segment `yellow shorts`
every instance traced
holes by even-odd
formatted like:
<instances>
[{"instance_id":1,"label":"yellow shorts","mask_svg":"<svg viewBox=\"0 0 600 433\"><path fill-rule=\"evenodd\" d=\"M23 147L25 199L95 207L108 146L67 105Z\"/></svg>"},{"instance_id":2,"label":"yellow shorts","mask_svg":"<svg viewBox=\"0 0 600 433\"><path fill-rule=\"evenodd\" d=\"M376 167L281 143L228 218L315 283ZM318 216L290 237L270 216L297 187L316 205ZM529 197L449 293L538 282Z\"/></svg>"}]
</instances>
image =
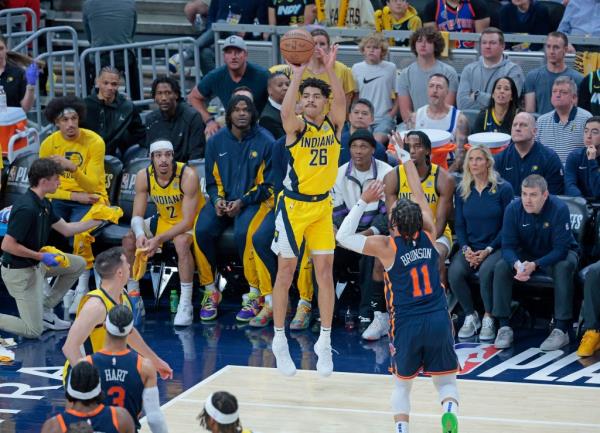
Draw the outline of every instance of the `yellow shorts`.
<instances>
[{"instance_id":1,"label":"yellow shorts","mask_svg":"<svg viewBox=\"0 0 600 433\"><path fill-rule=\"evenodd\" d=\"M144 220L144 231L147 238L150 238L161 234L167 231L173 227L182 220L174 220L170 219L168 220L163 218L158 214ZM190 231L185 232L186 234L193 235L193 229L188 230Z\"/></svg>"},{"instance_id":2,"label":"yellow shorts","mask_svg":"<svg viewBox=\"0 0 600 433\"><path fill-rule=\"evenodd\" d=\"M311 254L333 254L335 247L335 239L332 214L333 208L333 202L330 196L318 201L303 201L290 198L281 194L278 200L275 221L275 234L272 246L272 250L283 257L288 258L299 257L299 251L303 241Z\"/></svg>"}]
</instances>

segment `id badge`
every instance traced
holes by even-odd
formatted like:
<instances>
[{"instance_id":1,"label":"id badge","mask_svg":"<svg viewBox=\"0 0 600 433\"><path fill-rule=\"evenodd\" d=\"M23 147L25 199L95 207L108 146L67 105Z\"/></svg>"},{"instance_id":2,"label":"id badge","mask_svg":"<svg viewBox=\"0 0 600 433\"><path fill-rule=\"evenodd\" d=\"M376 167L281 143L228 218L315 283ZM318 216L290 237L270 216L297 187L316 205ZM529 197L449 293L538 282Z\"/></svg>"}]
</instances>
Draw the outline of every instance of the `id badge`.
<instances>
[{"instance_id":1,"label":"id badge","mask_svg":"<svg viewBox=\"0 0 600 433\"><path fill-rule=\"evenodd\" d=\"M229 24L237 24L240 22L241 18L241 14L235 14L230 11L229 12L226 21Z\"/></svg>"}]
</instances>

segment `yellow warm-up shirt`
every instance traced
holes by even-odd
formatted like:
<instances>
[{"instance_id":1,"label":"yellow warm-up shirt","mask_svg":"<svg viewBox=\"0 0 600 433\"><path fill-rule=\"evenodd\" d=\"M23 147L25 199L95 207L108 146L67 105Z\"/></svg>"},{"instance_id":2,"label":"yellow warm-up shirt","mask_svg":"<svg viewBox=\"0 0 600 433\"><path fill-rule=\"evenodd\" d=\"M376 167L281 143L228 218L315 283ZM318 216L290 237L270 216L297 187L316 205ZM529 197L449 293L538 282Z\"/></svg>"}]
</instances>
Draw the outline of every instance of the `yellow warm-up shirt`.
<instances>
[{"instance_id":1,"label":"yellow warm-up shirt","mask_svg":"<svg viewBox=\"0 0 600 433\"><path fill-rule=\"evenodd\" d=\"M79 168L73 173L65 171L60 178L61 182L59 189L54 193L47 196L49 198L71 200L71 192L83 192L99 195L108 201L105 183L104 159L105 155L105 143L99 135L90 130L80 128L80 136L74 140L65 140L60 131L55 132L45 139L40 148L40 158L49 157L56 155L64 157L74 163Z\"/></svg>"}]
</instances>

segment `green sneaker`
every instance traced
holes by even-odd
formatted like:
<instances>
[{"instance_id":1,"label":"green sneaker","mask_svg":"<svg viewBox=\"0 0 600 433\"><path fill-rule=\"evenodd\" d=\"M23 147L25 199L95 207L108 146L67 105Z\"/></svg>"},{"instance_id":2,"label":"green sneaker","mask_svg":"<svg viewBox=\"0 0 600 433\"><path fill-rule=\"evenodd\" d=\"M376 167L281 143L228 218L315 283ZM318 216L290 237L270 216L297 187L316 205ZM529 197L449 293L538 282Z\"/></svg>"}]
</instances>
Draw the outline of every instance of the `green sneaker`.
<instances>
[{"instance_id":1,"label":"green sneaker","mask_svg":"<svg viewBox=\"0 0 600 433\"><path fill-rule=\"evenodd\" d=\"M458 420L456 414L449 412L445 412L442 417L442 421L443 433L458 433Z\"/></svg>"}]
</instances>

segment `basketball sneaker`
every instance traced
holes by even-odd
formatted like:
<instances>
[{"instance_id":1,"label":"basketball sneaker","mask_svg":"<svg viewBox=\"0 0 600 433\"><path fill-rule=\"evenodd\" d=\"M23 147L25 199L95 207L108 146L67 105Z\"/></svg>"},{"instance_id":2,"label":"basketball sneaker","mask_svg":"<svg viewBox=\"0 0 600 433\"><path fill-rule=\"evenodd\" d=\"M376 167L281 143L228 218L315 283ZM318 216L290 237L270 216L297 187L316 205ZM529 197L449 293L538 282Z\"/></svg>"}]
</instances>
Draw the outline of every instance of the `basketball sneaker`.
<instances>
[{"instance_id":1,"label":"basketball sneaker","mask_svg":"<svg viewBox=\"0 0 600 433\"><path fill-rule=\"evenodd\" d=\"M316 366L317 372L323 377L327 377L331 375L333 371L332 350L330 343L325 343L321 337L317 341L314 346L314 351L318 358Z\"/></svg>"},{"instance_id":2,"label":"basketball sneaker","mask_svg":"<svg viewBox=\"0 0 600 433\"><path fill-rule=\"evenodd\" d=\"M374 318L370 325L362 334L362 339L370 341L375 341L388 334L390 328L389 319L389 314L377 311L374 311Z\"/></svg>"},{"instance_id":3,"label":"basketball sneaker","mask_svg":"<svg viewBox=\"0 0 600 433\"><path fill-rule=\"evenodd\" d=\"M185 302L178 303L176 314L174 320L174 326L190 326L193 322L193 305L189 303Z\"/></svg>"},{"instance_id":4,"label":"basketball sneaker","mask_svg":"<svg viewBox=\"0 0 600 433\"><path fill-rule=\"evenodd\" d=\"M500 349L507 349L511 346L513 342L514 336L513 329L508 326L502 326L498 331L494 344L495 348Z\"/></svg>"},{"instance_id":5,"label":"basketball sneaker","mask_svg":"<svg viewBox=\"0 0 600 433\"><path fill-rule=\"evenodd\" d=\"M52 309L45 309L43 315L43 326L44 330L65 330L69 329L71 325L71 321L62 320L54 313Z\"/></svg>"},{"instance_id":6,"label":"basketball sneaker","mask_svg":"<svg viewBox=\"0 0 600 433\"><path fill-rule=\"evenodd\" d=\"M217 289L212 291L205 291L201 304L200 319L204 321L208 321L216 319L218 312L217 308L222 298L221 294Z\"/></svg>"},{"instance_id":7,"label":"basketball sneaker","mask_svg":"<svg viewBox=\"0 0 600 433\"><path fill-rule=\"evenodd\" d=\"M591 356L598 350L600 350L600 332L596 330L587 330L583 336L580 344L577 351L577 355L581 357L587 357Z\"/></svg>"},{"instance_id":8,"label":"basketball sneaker","mask_svg":"<svg viewBox=\"0 0 600 433\"><path fill-rule=\"evenodd\" d=\"M290 330L302 330L307 329L310 323L311 318L312 314L312 310L311 306L303 302L299 302L295 315L290 324Z\"/></svg>"},{"instance_id":9,"label":"basketball sneaker","mask_svg":"<svg viewBox=\"0 0 600 433\"><path fill-rule=\"evenodd\" d=\"M480 329L479 339L483 341L488 341L494 339L496 335L496 331L493 317L488 316L484 316L482 320L481 331Z\"/></svg>"},{"instance_id":10,"label":"basketball sneaker","mask_svg":"<svg viewBox=\"0 0 600 433\"><path fill-rule=\"evenodd\" d=\"M445 412L442 417L442 421L443 433L458 433L458 420L456 414L449 412Z\"/></svg>"},{"instance_id":11,"label":"basketball sneaker","mask_svg":"<svg viewBox=\"0 0 600 433\"><path fill-rule=\"evenodd\" d=\"M236 320L243 322L248 322L258 314L260 310L260 295L251 292L243 295L242 307L240 311L236 314Z\"/></svg>"},{"instance_id":12,"label":"basketball sneaker","mask_svg":"<svg viewBox=\"0 0 600 433\"><path fill-rule=\"evenodd\" d=\"M458 333L458 337L464 339L469 338L475 335L481 327L482 325L477 312L474 310L473 314L467 315L466 314L464 322Z\"/></svg>"},{"instance_id":13,"label":"basketball sneaker","mask_svg":"<svg viewBox=\"0 0 600 433\"><path fill-rule=\"evenodd\" d=\"M557 350L569 344L569 337L568 333L562 331L561 329L555 328L541 345L539 350L546 351L550 351Z\"/></svg>"},{"instance_id":14,"label":"basketball sneaker","mask_svg":"<svg viewBox=\"0 0 600 433\"><path fill-rule=\"evenodd\" d=\"M296 367L290 355L287 340L285 334L276 332L272 342L272 351L275 357L277 369L285 376L294 376L296 373Z\"/></svg>"},{"instance_id":15,"label":"basketball sneaker","mask_svg":"<svg viewBox=\"0 0 600 433\"><path fill-rule=\"evenodd\" d=\"M249 326L259 328L265 327L270 324L273 319L273 307L265 303L259 313L249 321Z\"/></svg>"}]
</instances>

